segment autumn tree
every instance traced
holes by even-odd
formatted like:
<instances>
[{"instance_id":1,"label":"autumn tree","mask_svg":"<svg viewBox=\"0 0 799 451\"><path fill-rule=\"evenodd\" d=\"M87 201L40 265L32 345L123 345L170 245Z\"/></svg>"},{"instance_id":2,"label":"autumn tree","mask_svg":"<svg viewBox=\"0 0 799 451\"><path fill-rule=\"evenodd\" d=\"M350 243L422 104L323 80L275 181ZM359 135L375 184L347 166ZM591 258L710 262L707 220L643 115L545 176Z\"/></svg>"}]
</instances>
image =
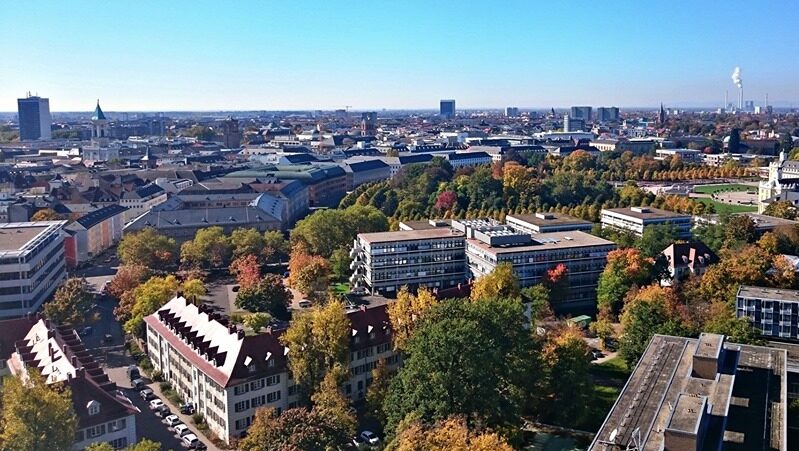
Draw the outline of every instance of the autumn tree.
<instances>
[{"instance_id":1,"label":"autumn tree","mask_svg":"<svg viewBox=\"0 0 799 451\"><path fill-rule=\"evenodd\" d=\"M256 312L244 316L243 320L243 324L247 327L249 327L252 331L256 333L260 332L260 330L269 325L273 318L269 313L263 312Z\"/></svg>"},{"instance_id":2,"label":"autumn tree","mask_svg":"<svg viewBox=\"0 0 799 451\"><path fill-rule=\"evenodd\" d=\"M349 364L350 322L346 315L343 304L336 300L332 300L325 305L295 315L287 330L280 338L281 342L288 347L292 357L289 361L289 367L299 388L298 392L303 400L308 401L317 390L325 375L337 365L344 367Z\"/></svg>"},{"instance_id":3,"label":"autumn tree","mask_svg":"<svg viewBox=\"0 0 799 451\"><path fill-rule=\"evenodd\" d=\"M183 243L181 247L181 262L185 265L190 267L205 268L219 268L223 267L229 263L233 250L229 239L224 233L222 227L216 226L199 229L195 235L194 239Z\"/></svg>"},{"instance_id":4,"label":"autumn tree","mask_svg":"<svg viewBox=\"0 0 799 451\"><path fill-rule=\"evenodd\" d=\"M154 228L149 227L140 231L124 234L118 246L117 253L121 263L124 265L140 265L152 269L159 269L171 266L175 261L177 254L177 246L175 240L159 234Z\"/></svg>"},{"instance_id":5,"label":"autumn tree","mask_svg":"<svg viewBox=\"0 0 799 451\"><path fill-rule=\"evenodd\" d=\"M634 367L640 357L644 352L653 334L661 334L683 336L691 333L685 324L680 309L678 300L672 289L653 284L637 291L625 305L621 318L623 333L619 345L619 351L629 368Z\"/></svg>"},{"instance_id":6,"label":"autumn tree","mask_svg":"<svg viewBox=\"0 0 799 451\"><path fill-rule=\"evenodd\" d=\"M429 309L438 303L434 295L428 290L424 288L420 288L415 296L404 285L398 293L396 301L387 305L387 311L391 325L393 335L392 340L395 349L402 350L407 342L413 334L416 327L422 320Z\"/></svg>"},{"instance_id":7,"label":"autumn tree","mask_svg":"<svg viewBox=\"0 0 799 451\"><path fill-rule=\"evenodd\" d=\"M640 286L655 280L654 273L654 262L644 257L639 250L630 248L611 251L608 255L606 265L598 280L597 295L598 308L605 309L616 315L621 309L624 298L633 286Z\"/></svg>"},{"instance_id":8,"label":"autumn tree","mask_svg":"<svg viewBox=\"0 0 799 451\"><path fill-rule=\"evenodd\" d=\"M185 281L181 285L181 289L182 293L185 298L197 303L201 302L201 298L205 296L207 292L204 284L201 280L197 279L190 279Z\"/></svg>"},{"instance_id":9,"label":"autumn tree","mask_svg":"<svg viewBox=\"0 0 799 451\"><path fill-rule=\"evenodd\" d=\"M143 439L121 450L122 451L161 451L161 444L147 439ZM107 442L102 442L100 443L95 443L86 448L86 451L114 451L115 448Z\"/></svg>"},{"instance_id":10,"label":"autumn tree","mask_svg":"<svg viewBox=\"0 0 799 451\"><path fill-rule=\"evenodd\" d=\"M46 208L37 211L31 216L30 220L31 222L42 221L56 221L66 219L64 216L58 213L54 210L50 208Z\"/></svg>"},{"instance_id":11,"label":"autumn tree","mask_svg":"<svg viewBox=\"0 0 799 451\"><path fill-rule=\"evenodd\" d=\"M385 424L386 418L383 410L383 406L390 387L390 383L393 376L385 359L379 359L376 366L372 371L372 383L367 387L366 400L366 404L369 414L380 421L382 425Z\"/></svg>"},{"instance_id":12,"label":"autumn tree","mask_svg":"<svg viewBox=\"0 0 799 451\"><path fill-rule=\"evenodd\" d=\"M347 428L335 423L328 417L317 412L303 408L291 408L279 415L274 408L260 408L256 410L254 423L248 428L246 437L239 442L238 450L245 451L332 450L349 441L351 437Z\"/></svg>"},{"instance_id":13,"label":"autumn tree","mask_svg":"<svg viewBox=\"0 0 799 451\"><path fill-rule=\"evenodd\" d=\"M719 263L709 267L701 279L700 290L701 295L709 301L720 302L731 302L734 298L738 288L741 284L758 286L767 283L767 272L771 268L773 258L766 251L755 245L751 245L738 249L726 249L722 250Z\"/></svg>"},{"instance_id":14,"label":"autumn tree","mask_svg":"<svg viewBox=\"0 0 799 451\"><path fill-rule=\"evenodd\" d=\"M311 397L314 412L327 419L331 424L335 424L346 431L348 436L354 435L358 425L355 412L346 396L341 391L341 386L348 377L349 370L337 363L324 377L321 382L318 389Z\"/></svg>"},{"instance_id":15,"label":"autumn tree","mask_svg":"<svg viewBox=\"0 0 799 451\"><path fill-rule=\"evenodd\" d=\"M581 333L576 327L566 327L550 340L544 348L544 359L548 372L548 400L550 404L548 411L552 421L558 424L565 424L570 421L579 422L587 413L587 406L590 399L592 385L589 373L590 362L588 356L590 350Z\"/></svg>"},{"instance_id":16,"label":"autumn tree","mask_svg":"<svg viewBox=\"0 0 799 451\"><path fill-rule=\"evenodd\" d=\"M556 303L562 302L566 300L569 292L568 269L566 265L562 263L560 263L554 267L547 270L542 284L548 289L551 302Z\"/></svg>"},{"instance_id":17,"label":"autumn tree","mask_svg":"<svg viewBox=\"0 0 799 451\"><path fill-rule=\"evenodd\" d=\"M512 451L513 449L502 436L496 433L488 431L478 431L470 430L463 418L455 416L435 422L432 426L427 426L422 422L410 420L404 423L392 442L388 445L387 449L393 451L415 451L419 450L432 451L448 451L452 450L465 451Z\"/></svg>"},{"instance_id":18,"label":"autumn tree","mask_svg":"<svg viewBox=\"0 0 799 451\"><path fill-rule=\"evenodd\" d=\"M703 331L710 333L714 333L726 335L731 342L747 344L762 344L763 340L760 336L759 332L754 328L749 318L745 317L737 318L733 304L729 302L713 302L710 307L710 312L708 316L708 320L703 327Z\"/></svg>"},{"instance_id":19,"label":"autumn tree","mask_svg":"<svg viewBox=\"0 0 799 451\"><path fill-rule=\"evenodd\" d=\"M83 322L85 316L85 312L90 308L94 300L94 295L85 279L79 278L70 278L56 290L53 299L44 305L44 315L50 320L58 324L75 325Z\"/></svg>"},{"instance_id":20,"label":"autumn tree","mask_svg":"<svg viewBox=\"0 0 799 451\"><path fill-rule=\"evenodd\" d=\"M510 263L504 262L497 265L492 272L481 277L474 282L471 293L471 300L475 301L494 298L519 298L521 294L518 279Z\"/></svg>"},{"instance_id":21,"label":"autumn tree","mask_svg":"<svg viewBox=\"0 0 799 451\"><path fill-rule=\"evenodd\" d=\"M445 191L439 194L434 205L434 209L442 213L450 210L456 205L457 201L457 194L452 191Z\"/></svg>"},{"instance_id":22,"label":"autumn tree","mask_svg":"<svg viewBox=\"0 0 799 451\"><path fill-rule=\"evenodd\" d=\"M264 237L259 231L253 228L240 228L233 230L230 236L230 244L232 248L233 257L237 258L248 255L261 256L265 247Z\"/></svg>"},{"instance_id":23,"label":"autumn tree","mask_svg":"<svg viewBox=\"0 0 799 451\"><path fill-rule=\"evenodd\" d=\"M287 260L290 252L290 244L285 238L282 232L278 231L268 231L264 233L262 256L265 263L272 263L281 262Z\"/></svg>"},{"instance_id":24,"label":"autumn tree","mask_svg":"<svg viewBox=\"0 0 799 451\"><path fill-rule=\"evenodd\" d=\"M0 422L0 448L4 450L20 450L37 451L64 450L71 449L79 421L73 410L70 390L61 383L47 384L44 378L35 370L30 370L25 378L15 377L4 378L2 389L2 418Z\"/></svg>"},{"instance_id":25,"label":"autumn tree","mask_svg":"<svg viewBox=\"0 0 799 451\"><path fill-rule=\"evenodd\" d=\"M124 324L124 328L127 333L133 334L139 336L143 336L144 332L144 317L154 313L171 299L175 296L180 287L180 282L172 274L164 277L156 276L149 279L134 290L134 303L130 312L130 319Z\"/></svg>"},{"instance_id":26,"label":"autumn tree","mask_svg":"<svg viewBox=\"0 0 799 451\"><path fill-rule=\"evenodd\" d=\"M243 255L233 260L230 265L230 273L235 277L242 290L256 285L261 281L261 268L258 259L255 255L250 254L248 255Z\"/></svg>"},{"instance_id":27,"label":"autumn tree","mask_svg":"<svg viewBox=\"0 0 799 451\"><path fill-rule=\"evenodd\" d=\"M296 289L306 296L312 296L320 292L324 292L327 286L330 275L330 265L327 260L319 256L310 256L305 265L296 270L290 272L289 280L292 287Z\"/></svg>"},{"instance_id":28,"label":"autumn tree","mask_svg":"<svg viewBox=\"0 0 799 451\"><path fill-rule=\"evenodd\" d=\"M118 304L114 309L114 316L117 321L124 324L130 317L130 313L135 303L135 297L134 292L137 287L149 277L150 273L149 269L142 265L123 265L119 269L107 288L108 293L119 300Z\"/></svg>"},{"instance_id":29,"label":"autumn tree","mask_svg":"<svg viewBox=\"0 0 799 451\"><path fill-rule=\"evenodd\" d=\"M797 210L795 206L789 201L775 201L768 204L764 211L764 214L771 216L792 220L795 220L797 217Z\"/></svg>"},{"instance_id":30,"label":"autumn tree","mask_svg":"<svg viewBox=\"0 0 799 451\"><path fill-rule=\"evenodd\" d=\"M266 312L275 317L281 319L288 319L288 306L292 298L291 292L284 286L282 278L273 274L269 274L254 285L240 288L235 301L236 306L250 312Z\"/></svg>"}]
</instances>

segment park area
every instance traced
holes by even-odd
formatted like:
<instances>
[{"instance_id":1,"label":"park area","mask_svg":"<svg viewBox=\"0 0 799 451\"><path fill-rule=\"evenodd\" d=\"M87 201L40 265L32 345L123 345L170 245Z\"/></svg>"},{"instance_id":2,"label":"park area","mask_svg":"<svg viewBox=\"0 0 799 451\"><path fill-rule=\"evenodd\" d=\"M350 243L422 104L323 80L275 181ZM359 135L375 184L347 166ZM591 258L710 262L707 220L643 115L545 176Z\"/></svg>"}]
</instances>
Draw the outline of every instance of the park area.
<instances>
[{"instance_id":1,"label":"park area","mask_svg":"<svg viewBox=\"0 0 799 451\"><path fill-rule=\"evenodd\" d=\"M709 206L712 205L717 213L730 213L753 212L757 210L757 186L749 184L731 183L733 184L700 185L695 186L691 195L692 198Z\"/></svg>"}]
</instances>

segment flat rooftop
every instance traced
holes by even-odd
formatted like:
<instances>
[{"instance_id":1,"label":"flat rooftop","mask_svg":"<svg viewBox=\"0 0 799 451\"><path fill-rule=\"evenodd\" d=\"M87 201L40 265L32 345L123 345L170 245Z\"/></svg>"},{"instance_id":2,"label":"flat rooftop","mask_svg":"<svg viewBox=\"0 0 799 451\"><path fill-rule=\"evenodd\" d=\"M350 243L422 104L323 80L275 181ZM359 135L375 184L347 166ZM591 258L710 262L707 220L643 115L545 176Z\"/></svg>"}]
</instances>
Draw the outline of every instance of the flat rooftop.
<instances>
[{"instance_id":1,"label":"flat rooftop","mask_svg":"<svg viewBox=\"0 0 799 451\"><path fill-rule=\"evenodd\" d=\"M11 223L0 224L0 254L12 252L23 252L28 244L41 234L55 227L60 227L66 223L66 221L37 221L39 222Z\"/></svg>"},{"instance_id":2,"label":"flat rooftop","mask_svg":"<svg viewBox=\"0 0 799 451\"><path fill-rule=\"evenodd\" d=\"M506 221L512 218L518 221L540 226L577 224L591 226L591 222L567 215L558 213L545 213L540 215L534 214L515 214L506 216Z\"/></svg>"},{"instance_id":3,"label":"flat rooftop","mask_svg":"<svg viewBox=\"0 0 799 451\"><path fill-rule=\"evenodd\" d=\"M699 420L697 406L705 405L700 400L705 397L710 408L702 450L730 449L735 450L773 450L786 451L787 393L786 351L782 349L727 343L723 343L715 378L707 379L693 376L694 357L716 350L698 351L702 339L655 335L652 339L590 447L590 451L618 451L631 443L636 430L640 432L639 451L659 451L663 449L666 429L689 431ZM705 341L710 347L722 341L710 335ZM615 430L614 441L609 439Z\"/></svg>"},{"instance_id":4,"label":"flat rooftop","mask_svg":"<svg viewBox=\"0 0 799 451\"><path fill-rule=\"evenodd\" d=\"M741 285L738 291L738 296L761 299L799 302L799 291L787 289L760 287Z\"/></svg>"},{"instance_id":5,"label":"flat rooftop","mask_svg":"<svg viewBox=\"0 0 799 451\"><path fill-rule=\"evenodd\" d=\"M371 244L421 240L430 239L463 237L464 234L448 227L442 227L440 228L435 228L419 230L405 230L384 232L366 233L362 233L358 235L359 239Z\"/></svg>"},{"instance_id":6,"label":"flat rooftop","mask_svg":"<svg viewBox=\"0 0 799 451\"><path fill-rule=\"evenodd\" d=\"M496 254L525 252L530 251L541 251L553 249L561 249L594 246L610 245L615 246L614 242L580 231L569 231L567 232L553 232L537 234L532 235L533 244L515 246L511 245L506 247L500 246L493 246L476 239L468 239L467 242L471 245L484 249L488 252Z\"/></svg>"},{"instance_id":7,"label":"flat rooftop","mask_svg":"<svg viewBox=\"0 0 799 451\"><path fill-rule=\"evenodd\" d=\"M652 207L633 207L629 208L625 208L603 209L601 213L610 212L620 215L623 215L640 219L657 219L680 218L691 217L691 215L669 211Z\"/></svg>"},{"instance_id":8,"label":"flat rooftop","mask_svg":"<svg viewBox=\"0 0 799 451\"><path fill-rule=\"evenodd\" d=\"M452 221L448 219L439 219L435 220L429 220L407 221L400 221L400 229L405 230L423 230L441 228L447 228L451 227Z\"/></svg>"}]
</instances>

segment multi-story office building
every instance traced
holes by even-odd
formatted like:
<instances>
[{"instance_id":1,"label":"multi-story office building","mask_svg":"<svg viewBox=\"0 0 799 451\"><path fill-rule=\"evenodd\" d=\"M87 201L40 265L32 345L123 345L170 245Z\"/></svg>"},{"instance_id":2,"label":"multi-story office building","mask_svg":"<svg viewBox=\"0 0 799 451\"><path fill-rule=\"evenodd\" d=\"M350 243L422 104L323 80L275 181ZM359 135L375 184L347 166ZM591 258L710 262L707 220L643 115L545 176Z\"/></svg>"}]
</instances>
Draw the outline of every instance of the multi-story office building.
<instances>
[{"instance_id":1,"label":"multi-story office building","mask_svg":"<svg viewBox=\"0 0 799 451\"><path fill-rule=\"evenodd\" d=\"M451 118L455 116L456 111L455 100L453 99L446 100L440 100L440 116L444 118Z\"/></svg>"},{"instance_id":2,"label":"multi-story office building","mask_svg":"<svg viewBox=\"0 0 799 451\"><path fill-rule=\"evenodd\" d=\"M18 99L19 132L21 141L38 140L51 139L51 130L52 120L49 107L49 99L29 95L28 97Z\"/></svg>"},{"instance_id":3,"label":"multi-story office building","mask_svg":"<svg viewBox=\"0 0 799 451\"><path fill-rule=\"evenodd\" d=\"M578 231L590 232L594 223L564 214L556 213L536 213L534 214L508 214L506 217L506 224L510 227L520 232L524 233L533 234L555 232Z\"/></svg>"},{"instance_id":4,"label":"multi-story office building","mask_svg":"<svg viewBox=\"0 0 799 451\"><path fill-rule=\"evenodd\" d=\"M63 228L68 221L42 221L33 222L0 224L0 318L9 318L22 316L28 313L37 311L44 302L66 278L66 262L64 248Z\"/></svg>"},{"instance_id":5,"label":"multi-story office building","mask_svg":"<svg viewBox=\"0 0 799 451\"><path fill-rule=\"evenodd\" d=\"M276 408L278 412L298 406L298 389L291 378L288 369L289 349L281 344L279 337L286 329L270 328L259 331L245 331L204 306L196 306L182 297L175 297L152 315L146 317L147 352L156 370L160 370L185 402L192 403L205 418L212 432L227 442L243 435L254 420L256 409L260 407ZM380 360L384 360L393 372L401 362L399 356L392 351L391 335L385 303L376 303L346 311L350 324L350 379L342 386L347 396L356 401L363 400L372 377L372 371Z\"/></svg>"},{"instance_id":6,"label":"multi-story office building","mask_svg":"<svg viewBox=\"0 0 799 451\"><path fill-rule=\"evenodd\" d=\"M570 117L573 119L580 119L584 121L584 123L588 123L592 121L592 106L572 106L570 109Z\"/></svg>"},{"instance_id":7,"label":"multi-story office building","mask_svg":"<svg viewBox=\"0 0 799 451\"><path fill-rule=\"evenodd\" d=\"M692 215L683 214L650 207L632 207L629 208L601 209L601 223L603 229L609 228L624 231L629 231L639 236L643 234L644 228L649 225L671 224L680 238L691 238Z\"/></svg>"},{"instance_id":8,"label":"multi-story office building","mask_svg":"<svg viewBox=\"0 0 799 451\"><path fill-rule=\"evenodd\" d=\"M618 122L619 118L619 108L615 107L598 107L596 113L596 120L601 123L606 122Z\"/></svg>"},{"instance_id":9,"label":"multi-story office building","mask_svg":"<svg viewBox=\"0 0 799 451\"><path fill-rule=\"evenodd\" d=\"M70 327L58 326L46 320L32 318L33 323L27 326L26 334L13 343L13 352L7 362L10 373L26 379L28 369L37 369L45 379L47 384L64 384L71 392L72 407L77 419L77 429L72 451L82 451L96 443L107 443L117 450L137 443L136 416L138 411L109 378L82 342L78 333ZM25 322L13 320L0 322L0 328L12 327L16 330L6 330L3 336L19 334L17 328L25 327Z\"/></svg>"},{"instance_id":10,"label":"multi-story office building","mask_svg":"<svg viewBox=\"0 0 799 451\"><path fill-rule=\"evenodd\" d=\"M787 438L788 362L786 349L728 343L723 335L702 333L698 339L659 335L653 337L588 449L592 451L638 450L645 451L667 450L672 451L717 450L759 450L788 451L789 447Z\"/></svg>"},{"instance_id":11,"label":"multi-story office building","mask_svg":"<svg viewBox=\"0 0 799 451\"><path fill-rule=\"evenodd\" d=\"M563 131L568 133L569 132L576 132L583 131L585 124L585 120L578 118L571 117L568 113L563 118Z\"/></svg>"},{"instance_id":12,"label":"multi-story office building","mask_svg":"<svg viewBox=\"0 0 799 451\"><path fill-rule=\"evenodd\" d=\"M508 227L478 220L454 221L453 226L457 228L466 227L466 255L470 273L476 279L492 272L499 264L508 263L512 265L522 287L531 286L542 282L547 272L560 264L565 265L568 272L569 292L566 300L553 306L558 313L581 313L594 311L596 304L596 288L599 277L607 261L607 254L616 248L616 243L579 231L543 233L533 235L518 232Z\"/></svg>"},{"instance_id":13,"label":"multi-story office building","mask_svg":"<svg viewBox=\"0 0 799 451\"><path fill-rule=\"evenodd\" d=\"M505 112L505 116L510 118L519 117L519 108L517 107L506 107Z\"/></svg>"},{"instance_id":14,"label":"multi-story office building","mask_svg":"<svg viewBox=\"0 0 799 451\"><path fill-rule=\"evenodd\" d=\"M353 259L351 267L355 271L350 280L356 285L368 287L374 294L395 293L403 286L417 287L422 286L441 289L455 286L466 280L465 261L465 234L447 227L422 230L407 230L390 232L364 233L358 235L350 254Z\"/></svg>"},{"instance_id":15,"label":"multi-story office building","mask_svg":"<svg viewBox=\"0 0 799 451\"><path fill-rule=\"evenodd\" d=\"M779 338L795 340L799 339L799 291L795 290L748 286L743 285L739 288L736 298L736 313L739 318L746 317L750 319L753 327L765 336Z\"/></svg>"}]
</instances>

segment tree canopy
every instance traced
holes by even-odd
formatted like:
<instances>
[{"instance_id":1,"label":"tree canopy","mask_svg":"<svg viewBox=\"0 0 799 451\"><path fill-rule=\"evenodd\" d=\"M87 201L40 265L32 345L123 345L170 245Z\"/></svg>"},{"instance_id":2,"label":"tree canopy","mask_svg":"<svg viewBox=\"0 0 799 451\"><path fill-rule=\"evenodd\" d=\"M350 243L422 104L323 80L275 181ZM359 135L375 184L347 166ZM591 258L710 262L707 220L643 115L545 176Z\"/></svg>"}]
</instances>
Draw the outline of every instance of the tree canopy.
<instances>
[{"instance_id":1,"label":"tree canopy","mask_svg":"<svg viewBox=\"0 0 799 451\"><path fill-rule=\"evenodd\" d=\"M289 318L288 311L288 306L292 298L291 292L284 286L283 281L279 276L273 274L269 274L254 285L241 287L237 295L235 302L236 306L250 312L265 312L276 318L285 320Z\"/></svg>"},{"instance_id":2,"label":"tree canopy","mask_svg":"<svg viewBox=\"0 0 799 451\"><path fill-rule=\"evenodd\" d=\"M335 250L342 247L350 247L353 241L358 233L388 231L388 222L386 216L374 207L357 205L344 209L331 209L317 211L298 222L291 233L291 241L294 246L301 242L310 254L328 258L332 255Z\"/></svg>"},{"instance_id":3,"label":"tree canopy","mask_svg":"<svg viewBox=\"0 0 799 451\"><path fill-rule=\"evenodd\" d=\"M492 272L479 278L475 281L471 291L471 299L474 301L493 298L519 298L521 295L518 278L515 273L513 267L510 263L499 263Z\"/></svg>"},{"instance_id":4,"label":"tree canopy","mask_svg":"<svg viewBox=\"0 0 799 451\"><path fill-rule=\"evenodd\" d=\"M82 323L94 300L94 295L85 279L77 278L70 278L63 283L56 291L52 300L48 302L44 305L44 315L49 319L57 324L74 325Z\"/></svg>"},{"instance_id":5,"label":"tree canopy","mask_svg":"<svg viewBox=\"0 0 799 451\"><path fill-rule=\"evenodd\" d=\"M177 246L175 240L159 234L154 228L149 227L140 231L124 234L118 246L117 252L120 260L123 265L138 265L153 269L160 269L172 265L175 261L177 257Z\"/></svg>"}]
</instances>

